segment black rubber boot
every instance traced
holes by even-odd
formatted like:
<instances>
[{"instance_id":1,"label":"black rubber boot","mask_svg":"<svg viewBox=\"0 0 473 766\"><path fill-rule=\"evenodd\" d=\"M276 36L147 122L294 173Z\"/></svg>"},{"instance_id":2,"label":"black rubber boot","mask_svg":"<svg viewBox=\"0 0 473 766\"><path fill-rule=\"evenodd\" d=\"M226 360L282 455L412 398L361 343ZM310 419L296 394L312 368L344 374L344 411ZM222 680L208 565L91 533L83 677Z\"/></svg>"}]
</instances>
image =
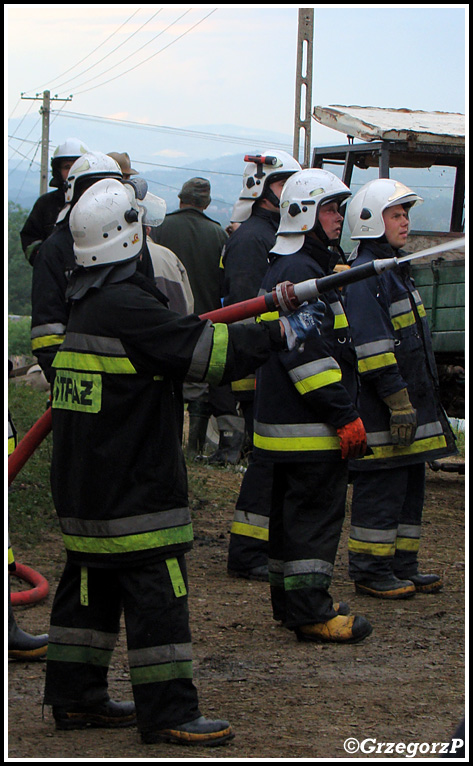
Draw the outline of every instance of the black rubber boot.
<instances>
[{"instance_id":1,"label":"black rubber boot","mask_svg":"<svg viewBox=\"0 0 473 766\"><path fill-rule=\"evenodd\" d=\"M8 605L8 658L16 660L29 661L41 659L46 655L48 643L48 634L42 634L38 636L30 635L19 628L16 623L11 602L10 587L9 584Z\"/></svg>"},{"instance_id":2,"label":"black rubber boot","mask_svg":"<svg viewBox=\"0 0 473 766\"><path fill-rule=\"evenodd\" d=\"M234 738L234 734L228 721L224 720L208 720L201 716L193 721L171 728L153 732L142 733L141 737L144 744L152 744L162 742L168 742L187 745L219 746Z\"/></svg>"},{"instance_id":3,"label":"black rubber boot","mask_svg":"<svg viewBox=\"0 0 473 766\"><path fill-rule=\"evenodd\" d=\"M135 706L133 702L115 702L109 699L98 704L86 706L82 705L73 705L65 707L53 706L53 716L58 730L74 730L88 728L122 728L136 725L136 717Z\"/></svg>"},{"instance_id":4,"label":"black rubber boot","mask_svg":"<svg viewBox=\"0 0 473 766\"><path fill-rule=\"evenodd\" d=\"M358 593L372 596L377 598L388 599L405 599L413 596L416 592L416 588L414 584L411 580L401 580L392 574L392 577L386 578L382 580L364 580L355 582L355 588Z\"/></svg>"},{"instance_id":5,"label":"black rubber boot","mask_svg":"<svg viewBox=\"0 0 473 766\"><path fill-rule=\"evenodd\" d=\"M244 570L236 570L228 569L228 575L233 578L239 578L249 580L263 581L267 582L269 578L268 565L264 565L260 566L254 567L252 569Z\"/></svg>"},{"instance_id":6,"label":"black rubber boot","mask_svg":"<svg viewBox=\"0 0 473 766\"><path fill-rule=\"evenodd\" d=\"M237 464L240 458L244 440L244 432L236 431L221 431L217 450L208 459L208 463L216 465Z\"/></svg>"},{"instance_id":7,"label":"black rubber boot","mask_svg":"<svg viewBox=\"0 0 473 766\"><path fill-rule=\"evenodd\" d=\"M189 428L186 452L187 457L191 460L195 458L197 455L201 455L203 452L205 444L209 418L205 416L191 415L189 417Z\"/></svg>"},{"instance_id":8,"label":"black rubber boot","mask_svg":"<svg viewBox=\"0 0 473 766\"><path fill-rule=\"evenodd\" d=\"M208 425L211 414L211 409L208 403L197 400L188 403L189 426L186 454L189 459L193 459L198 455L202 454L204 449Z\"/></svg>"},{"instance_id":9,"label":"black rubber boot","mask_svg":"<svg viewBox=\"0 0 473 766\"><path fill-rule=\"evenodd\" d=\"M433 594L438 592L443 588L443 583L440 577L434 574L416 574L408 577L413 583L417 593L429 593Z\"/></svg>"}]
</instances>

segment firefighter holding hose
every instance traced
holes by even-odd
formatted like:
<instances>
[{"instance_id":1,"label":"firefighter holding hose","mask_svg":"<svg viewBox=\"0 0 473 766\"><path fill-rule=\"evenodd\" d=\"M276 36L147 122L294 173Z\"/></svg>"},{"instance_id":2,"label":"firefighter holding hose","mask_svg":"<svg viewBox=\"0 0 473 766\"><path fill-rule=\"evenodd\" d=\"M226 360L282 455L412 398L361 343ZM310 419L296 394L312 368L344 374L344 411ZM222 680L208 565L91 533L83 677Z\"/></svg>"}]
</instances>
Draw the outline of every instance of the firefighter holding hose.
<instances>
[{"instance_id":1,"label":"firefighter holding hose","mask_svg":"<svg viewBox=\"0 0 473 766\"><path fill-rule=\"evenodd\" d=\"M348 478L348 459L363 455L366 448L366 433L355 405L357 394L356 358L339 290L331 290L323 295L326 308L321 334L308 340L303 348L284 354L272 351L268 362L257 370L255 404L254 449L259 458L273 464L273 485L269 524L269 578L273 615L302 641L352 643L362 640L371 633L372 627L364 617L349 615L348 605L333 602L330 590L335 558L343 525ZM296 171L285 183L280 200L281 216L276 242L270 253L271 263L261 288L266 292L285 280L293 282L324 278L331 273L340 255L332 249L339 241L343 219L339 209L351 195L349 188L331 173L317 169Z\"/></svg>"},{"instance_id":2,"label":"firefighter holding hose","mask_svg":"<svg viewBox=\"0 0 473 766\"><path fill-rule=\"evenodd\" d=\"M171 312L155 283L136 269L143 247L143 213L132 187L113 179L100 181L85 191L71 212L70 225L78 267L70 279L67 295L71 308L64 341L53 362L52 403L53 447L51 478L52 492L68 557L52 608L46 674L45 703L52 706L57 729L78 729L94 726L117 728L137 724L143 743L169 742L219 746L234 736L228 720L208 720L201 715L192 675L192 645L189 627L188 590L185 555L192 545L192 525L188 506L186 468L179 435L180 412L178 391L185 380L228 384L233 378L245 375L267 360L272 349L289 351L318 333L324 310L321 301L309 304L279 321L232 327ZM108 666L117 638L122 607L125 614L129 663L134 702L113 702L107 692Z\"/></svg>"}]
</instances>

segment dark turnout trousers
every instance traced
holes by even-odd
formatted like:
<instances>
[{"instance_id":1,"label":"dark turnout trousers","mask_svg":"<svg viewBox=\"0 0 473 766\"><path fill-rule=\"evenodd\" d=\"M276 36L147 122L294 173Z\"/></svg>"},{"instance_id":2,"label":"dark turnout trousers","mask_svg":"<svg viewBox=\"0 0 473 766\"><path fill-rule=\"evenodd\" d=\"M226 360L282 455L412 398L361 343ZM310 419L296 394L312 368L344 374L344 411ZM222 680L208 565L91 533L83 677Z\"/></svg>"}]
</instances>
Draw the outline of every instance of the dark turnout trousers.
<instances>
[{"instance_id":1,"label":"dark turnout trousers","mask_svg":"<svg viewBox=\"0 0 473 766\"><path fill-rule=\"evenodd\" d=\"M87 568L67 563L53 602L46 672L45 704L68 708L92 705L108 698L107 677L111 656L117 640L122 610L125 618L129 667L139 732L152 732L193 720L200 716L197 695L192 679L192 649L189 625L186 566L184 556L130 568Z\"/></svg>"},{"instance_id":2,"label":"dark turnout trousers","mask_svg":"<svg viewBox=\"0 0 473 766\"><path fill-rule=\"evenodd\" d=\"M401 579L406 579L418 573L418 555L425 488L425 462L399 467L357 472L353 479L353 494L350 535L348 543L349 557L349 574L354 581L373 580L382 580L390 577L394 574Z\"/></svg>"},{"instance_id":3,"label":"dark turnout trousers","mask_svg":"<svg viewBox=\"0 0 473 766\"><path fill-rule=\"evenodd\" d=\"M303 463L278 463L274 465L273 489L269 533L269 577L274 618L282 621L290 629L305 625L324 622L336 616L329 590L344 518L347 486L347 472L346 463L341 461L316 461Z\"/></svg>"}]
</instances>

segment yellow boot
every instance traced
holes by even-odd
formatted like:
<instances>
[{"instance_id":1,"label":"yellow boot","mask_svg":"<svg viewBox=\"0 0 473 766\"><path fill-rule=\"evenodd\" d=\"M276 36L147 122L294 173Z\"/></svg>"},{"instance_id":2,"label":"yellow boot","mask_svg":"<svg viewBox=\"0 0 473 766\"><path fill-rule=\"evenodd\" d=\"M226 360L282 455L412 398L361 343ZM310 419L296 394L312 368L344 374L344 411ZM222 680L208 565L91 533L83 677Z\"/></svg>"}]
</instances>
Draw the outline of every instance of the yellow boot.
<instances>
[{"instance_id":1,"label":"yellow boot","mask_svg":"<svg viewBox=\"0 0 473 766\"><path fill-rule=\"evenodd\" d=\"M295 632L299 641L325 642L340 643L355 643L364 639L372 632L372 626L364 617L339 615L325 622L311 625L300 626Z\"/></svg>"}]
</instances>

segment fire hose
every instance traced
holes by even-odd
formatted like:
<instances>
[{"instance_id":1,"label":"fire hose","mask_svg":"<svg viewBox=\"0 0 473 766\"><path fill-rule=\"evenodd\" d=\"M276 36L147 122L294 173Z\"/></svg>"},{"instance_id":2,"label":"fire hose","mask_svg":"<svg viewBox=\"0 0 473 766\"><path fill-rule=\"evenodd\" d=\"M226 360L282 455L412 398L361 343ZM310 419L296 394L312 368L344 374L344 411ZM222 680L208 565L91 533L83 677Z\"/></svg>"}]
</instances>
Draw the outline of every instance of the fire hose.
<instances>
[{"instance_id":1,"label":"fire hose","mask_svg":"<svg viewBox=\"0 0 473 766\"><path fill-rule=\"evenodd\" d=\"M40 574L31 568L25 565L16 562L13 575L33 586L27 590L12 592L10 596L12 605L26 605L36 603L46 598L49 592L49 585L47 580Z\"/></svg>"},{"instance_id":2,"label":"fire hose","mask_svg":"<svg viewBox=\"0 0 473 766\"><path fill-rule=\"evenodd\" d=\"M462 238L398 258L378 259L362 265L316 279L311 279L298 283L284 282L279 284L269 293L200 315L201 319L228 324L275 311L292 312L305 302L312 300L324 293L382 273L394 268L407 261L436 254L444 251L463 248L466 240ZM48 408L18 444L8 458L8 480L10 484L35 450L51 430L51 408Z\"/></svg>"}]
</instances>

